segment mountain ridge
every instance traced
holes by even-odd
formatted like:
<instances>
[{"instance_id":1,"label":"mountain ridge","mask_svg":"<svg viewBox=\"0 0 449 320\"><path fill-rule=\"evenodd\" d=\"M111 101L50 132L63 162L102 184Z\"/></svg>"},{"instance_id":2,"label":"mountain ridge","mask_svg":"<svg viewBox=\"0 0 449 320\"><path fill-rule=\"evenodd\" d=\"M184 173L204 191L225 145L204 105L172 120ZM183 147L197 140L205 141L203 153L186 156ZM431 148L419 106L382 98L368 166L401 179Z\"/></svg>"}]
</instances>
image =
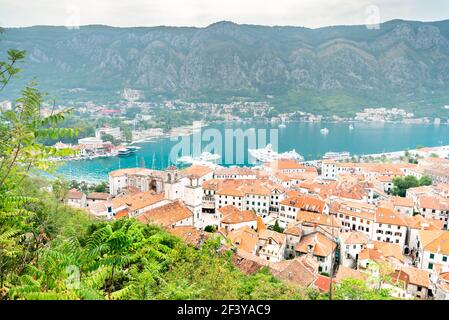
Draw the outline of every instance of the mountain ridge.
<instances>
[{"instance_id":1,"label":"mountain ridge","mask_svg":"<svg viewBox=\"0 0 449 320\"><path fill-rule=\"evenodd\" d=\"M449 20L430 22L409 21L396 19L381 24L379 29L370 30L363 26L332 26L313 29L303 27L251 25L222 21L203 27L114 27L98 25L83 26L78 29L68 29L62 26L40 26L5 29L6 33L0 37L0 51L10 47L24 49L28 52L21 81L6 94L14 95L25 82L37 78L43 89L56 95L62 100L119 99L117 92L127 87L143 90L148 99L177 98L202 101L230 100L236 97L260 100L273 95L272 102L282 110L301 110L340 114L352 113L366 106L400 106L418 113L447 115L442 106L449 103ZM85 95L67 93L74 88L85 88Z\"/></svg>"}]
</instances>

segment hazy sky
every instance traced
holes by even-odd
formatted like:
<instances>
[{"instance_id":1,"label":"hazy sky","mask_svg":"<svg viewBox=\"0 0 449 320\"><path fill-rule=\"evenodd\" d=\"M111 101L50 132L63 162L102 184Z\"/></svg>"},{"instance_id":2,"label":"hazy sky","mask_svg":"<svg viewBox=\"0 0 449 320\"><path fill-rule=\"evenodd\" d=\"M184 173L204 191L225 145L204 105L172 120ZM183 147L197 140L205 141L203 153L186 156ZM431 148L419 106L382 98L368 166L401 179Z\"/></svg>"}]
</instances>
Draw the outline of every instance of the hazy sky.
<instances>
[{"instance_id":1,"label":"hazy sky","mask_svg":"<svg viewBox=\"0 0 449 320\"><path fill-rule=\"evenodd\" d=\"M314 27L331 25L377 23L397 18L411 20L419 20L428 21L449 19L449 0L304 0L0 0L0 26L61 25L70 25L103 24L118 26L154 26L161 25L184 26L205 26L218 21L227 20L240 23L271 25L288 25Z\"/></svg>"}]
</instances>

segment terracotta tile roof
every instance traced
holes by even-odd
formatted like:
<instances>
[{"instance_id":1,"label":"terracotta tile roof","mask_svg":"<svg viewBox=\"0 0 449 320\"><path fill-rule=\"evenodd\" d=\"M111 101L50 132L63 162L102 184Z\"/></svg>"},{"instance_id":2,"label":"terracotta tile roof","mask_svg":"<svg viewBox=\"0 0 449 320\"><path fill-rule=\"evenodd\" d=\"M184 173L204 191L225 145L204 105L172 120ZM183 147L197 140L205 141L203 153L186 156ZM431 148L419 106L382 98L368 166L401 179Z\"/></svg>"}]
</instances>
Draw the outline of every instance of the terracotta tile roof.
<instances>
[{"instance_id":1,"label":"terracotta tile roof","mask_svg":"<svg viewBox=\"0 0 449 320\"><path fill-rule=\"evenodd\" d=\"M428 219L418 214L418 215L413 216L409 217L405 217L408 224L408 227L412 229L425 230L442 230L444 226L444 222L440 220L432 219Z\"/></svg>"},{"instance_id":2,"label":"terracotta tile roof","mask_svg":"<svg viewBox=\"0 0 449 320\"><path fill-rule=\"evenodd\" d=\"M114 218L115 219L119 219L123 217L124 217L128 218L129 216L129 209L124 209L122 210L121 210L115 213Z\"/></svg>"},{"instance_id":3,"label":"terracotta tile roof","mask_svg":"<svg viewBox=\"0 0 449 320\"><path fill-rule=\"evenodd\" d=\"M304 171L308 169L309 167L304 166L306 165L301 164L295 160L291 159L279 159L268 163L264 163L264 167L269 167L276 171L277 170L295 169L304 170Z\"/></svg>"},{"instance_id":4,"label":"terracotta tile roof","mask_svg":"<svg viewBox=\"0 0 449 320\"><path fill-rule=\"evenodd\" d=\"M265 230L266 228L266 226L264 222L263 221L262 217L258 216L257 217L257 229L258 231Z\"/></svg>"},{"instance_id":5,"label":"terracotta tile roof","mask_svg":"<svg viewBox=\"0 0 449 320\"><path fill-rule=\"evenodd\" d=\"M289 226L284 230L284 234L298 236L298 237L302 235L303 231L301 227L293 225L294 226Z\"/></svg>"},{"instance_id":6,"label":"terracotta tile roof","mask_svg":"<svg viewBox=\"0 0 449 320\"><path fill-rule=\"evenodd\" d=\"M406 215L396 212L390 208L379 208L376 212L376 222L382 224L388 224L402 226L407 226Z\"/></svg>"},{"instance_id":7,"label":"terracotta tile roof","mask_svg":"<svg viewBox=\"0 0 449 320\"><path fill-rule=\"evenodd\" d=\"M257 232L250 228L246 226L229 232L227 236L230 240L233 246L242 251L248 252L248 253L252 254L255 249L257 242L259 238Z\"/></svg>"},{"instance_id":8,"label":"terracotta tile roof","mask_svg":"<svg viewBox=\"0 0 449 320\"><path fill-rule=\"evenodd\" d=\"M275 190L279 190L280 192L284 192L284 188L281 186L270 181L261 179L211 179L203 183L203 189L214 190L218 195L235 196L242 197L246 195L251 194L265 196L270 196Z\"/></svg>"},{"instance_id":9,"label":"terracotta tile roof","mask_svg":"<svg viewBox=\"0 0 449 320\"><path fill-rule=\"evenodd\" d=\"M345 279L350 278L360 280L365 280L368 278L365 274L358 270L348 268L342 265L339 265L337 273L335 277L336 282L340 282Z\"/></svg>"},{"instance_id":10,"label":"terracotta tile roof","mask_svg":"<svg viewBox=\"0 0 449 320\"><path fill-rule=\"evenodd\" d=\"M330 288L330 278L325 276L319 275L318 274L316 281L315 279L314 285L319 291L324 292L328 292Z\"/></svg>"},{"instance_id":11,"label":"terracotta tile roof","mask_svg":"<svg viewBox=\"0 0 449 320\"><path fill-rule=\"evenodd\" d=\"M95 192L91 192L93 193L88 194L87 199L94 200L107 200L111 198L111 195L107 193Z\"/></svg>"},{"instance_id":12,"label":"terracotta tile roof","mask_svg":"<svg viewBox=\"0 0 449 320\"><path fill-rule=\"evenodd\" d=\"M337 228L341 227L341 223L339 219L334 216L328 215L309 212L303 211L299 211L297 214L297 222L302 223L318 225L330 227Z\"/></svg>"},{"instance_id":13,"label":"terracotta tile roof","mask_svg":"<svg viewBox=\"0 0 449 320\"><path fill-rule=\"evenodd\" d=\"M236 254L231 255L231 260L235 266L247 275L251 275L255 273L265 266L266 266L266 262L258 257L251 254L246 254L239 250Z\"/></svg>"},{"instance_id":14,"label":"terracotta tile roof","mask_svg":"<svg viewBox=\"0 0 449 320\"><path fill-rule=\"evenodd\" d=\"M223 176L233 175L237 175L246 176L250 175L251 176L255 175L257 176L258 175L258 171L248 167L218 167L214 172L215 176L220 176L225 175Z\"/></svg>"},{"instance_id":15,"label":"terracotta tile roof","mask_svg":"<svg viewBox=\"0 0 449 320\"><path fill-rule=\"evenodd\" d=\"M348 232L340 234L340 238L342 243L347 244L366 244L370 241L367 235L359 231L350 231L352 232Z\"/></svg>"},{"instance_id":16,"label":"terracotta tile roof","mask_svg":"<svg viewBox=\"0 0 449 320\"><path fill-rule=\"evenodd\" d=\"M206 166L198 165L193 165L189 167L182 170L181 173L187 176L193 176L202 177L208 174L213 172L213 169L210 168Z\"/></svg>"},{"instance_id":17,"label":"terracotta tile roof","mask_svg":"<svg viewBox=\"0 0 449 320\"><path fill-rule=\"evenodd\" d=\"M305 262L304 264L304 259L300 258L296 258L292 260L284 260L279 262L273 263L269 265L270 270L274 276L279 278L289 283L293 283L302 287L309 287L315 280L317 276Z\"/></svg>"},{"instance_id":18,"label":"terracotta tile roof","mask_svg":"<svg viewBox=\"0 0 449 320\"><path fill-rule=\"evenodd\" d=\"M313 212L322 213L326 204L324 201L315 197L307 195L303 195L301 196L288 198L282 201L281 200L281 205L298 208L303 211L308 211Z\"/></svg>"},{"instance_id":19,"label":"terracotta tile roof","mask_svg":"<svg viewBox=\"0 0 449 320\"><path fill-rule=\"evenodd\" d=\"M375 220L375 215L374 213L366 212L367 211L356 212L351 210L347 210L342 208L338 211L339 215L340 213L346 216L357 217L373 221Z\"/></svg>"},{"instance_id":20,"label":"terracotta tile roof","mask_svg":"<svg viewBox=\"0 0 449 320\"><path fill-rule=\"evenodd\" d=\"M376 260L387 261L391 258L393 258L400 261L400 262L404 262L404 257L401 249L399 245L390 243L374 241L373 244L373 248L367 247L360 252L359 256L359 260L364 260L368 259L376 261Z\"/></svg>"},{"instance_id":21,"label":"terracotta tile roof","mask_svg":"<svg viewBox=\"0 0 449 320\"><path fill-rule=\"evenodd\" d=\"M408 198L399 197L395 196L391 196L390 199L394 206L408 207L413 208L414 206L414 202L412 199Z\"/></svg>"},{"instance_id":22,"label":"terracotta tile roof","mask_svg":"<svg viewBox=\"0 0 449 320\"><path fill-rule=\"evenodd\" d=\"M336 248L336 243L332 241L325 236L319 232L315 232L308 235L302 237L299 243L295 246L295 251L307 254L310 253L316 256L326 257L330 255Z\"/></svg>"},{"instance_id":23,"label":"terracotta tile roof","mask_svg":"<svg viewBox=\"0 0 449 320\"><path fill-rule=\"evenodd\" d=\"M419 237L421 241L422 246L424 250L445 255L449 255L449 231L435 230L420 230L419 233Z\"/></svg>"},{"instance_id":24,"label":"terracotta tile roof","mask_svg":"<svg viewBox=\"0 0 449 320\"><path fill-rule=\"evenodd\" d=\"M430 276L431 275L429 271L413 267L402 267L400 270L406 273L409 277L409 283L413 284L427 288L430 288L431 285Z\"/></svg>"},{"instance_id":25,"label":"terracotta tile roof","mask_svg":"<svg viewBox=\"0 0 449 320\"><path fill-rule=\"evenodd\" d=\"M173 202L148 211L145 213L137 217L137 220L144 223L152 223L160 225L165 227L169 227L173 225L182 220L192 217L192 212L189 210L182 204L178 201Z\"/></svg>"},{"instance_id":26,"label":"terracotta tile roof","mask_svg":"<svg viewBox=\"0 0 449 320\"><path fill-rule=\"evenodd\" d=\"M281 233L266 229L259 231L259 238L262 239L268 239L270 238L275 241L278 245L282 245L286 240L286 235Z\"/></svg>"},{"instance_id":27,"label":"terracotta tile roof","mask_svg":"<svg viewBox=\"0 0 449 320\"><path fill-rule=\"evenodd\" d=\"M165 177L164 176L164 172L163 171L147 169L145 168L128 168L124 169L121 169L109 172L109 176L112 177L118 177L126 175L131 176L131 175L148 176L157 176L161 178Z\"/></svg>"},{"instance_id":28,"label":"terracotta tile roof","mask_svg":"<svg viewBox=\"0 0 449 320\"><path fill-rule=\"evenodd\" d=\"M108 202L106 201L102 201L100 202L96 202L91 204L88 209L89 211L90 212L94 214L99 214L104 213L108 211Z\"/></svg>"},{"instance_id":29,"label":"terracotta tile roof","mask_svg":"<svg viewBox=\"0 0 449 320\"><path fill-rule=\"evenodd\" d=\"M254 211L247 210L243 211L239 210L239 209L232 205L228 205L217 210L220 211L223 215L223 219L222 217L221 223L226 224L236 224L240 223L253 221L257 221L257 217Z\"/></svg>"},{"instance_id":30,"label":"terracotta tile roof","mask_svg":"<svg viewBox=\"0 0 449 320\"><path fill-rule=\"evenodd\" d=\"M84 193L76 189L73 189L69 190L67 195L68 199L82 199L84 195Z\"/></svg>"},{"instance_id":31,"label":"terracotta tile roof","mask_svg":"<svg viewBox=\"0 0 449 320\"><path fill-rule=\"evenodd\" d=\"M449 201L446 199L441 197L435 196L430 196L427 195L419 197L419 204L420 208L426 208L436 210L449 211Z\"/></svg>"},{"instance_id":32,"label":"terracotta tile roof","mask_svg":"<svg viewBox=\"0 0 449 320\"><path fill-rule=\"evenodd\" d=\"M135 194L117 197L112 200L113 207L118 208L124 206L128 206L132 212L136 211L152 205L165 200L165 196L164 193L155 193L152 191L148 191L146 192L142 192Z\"/></svg>"},{"instance_id":33,"label":"terracotta tile roof","mask_svg":"<svg viewBox=\"0 0 449 320\"><path fill-rule=\"evenodd\" d=\"M208 238L209 234L203 231L201 231L196 228L192 226L178 226L176 227L167 229L168 232L182 239L187 244L195 246L199 246L200 245Z\"/></svg>"}]
</instances>

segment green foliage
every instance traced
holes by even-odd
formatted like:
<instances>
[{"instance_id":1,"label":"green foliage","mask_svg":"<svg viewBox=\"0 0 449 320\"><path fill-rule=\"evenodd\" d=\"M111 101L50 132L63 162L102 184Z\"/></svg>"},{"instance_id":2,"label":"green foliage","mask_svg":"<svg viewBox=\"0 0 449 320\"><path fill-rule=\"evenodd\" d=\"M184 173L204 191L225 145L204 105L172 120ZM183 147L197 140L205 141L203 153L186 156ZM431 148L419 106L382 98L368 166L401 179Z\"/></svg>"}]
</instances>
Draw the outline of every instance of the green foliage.
<instances>
[{"instance_id":1,"label":"green foliage","mask_svg":"<svg viewBox=\"0 0 449 320\"><path fill-rule=\"evenodd\" d=\"M281 233L283 233L284 229L279 226L279 223L277 219L273 227L273 231Z\"/></svg>"},{"instance_id":2,"label":"green foliage","mask_svg":"<svg viewBox=\"0 0 449 320\"><path fill-rule=\"evenodd\" d=\"M425 176L421 177L422 178L418 180L416 177L412 176L406 176L404 177L395 177L393 180L393 185L392 194L397 196L404 197L406 196L406 193L407 189L416 187L420 186L431 185L432 181L429 177Z\"/></svg>"},{"instance_id":3,"label":"green foliage","mask_svg":"<svg viewBox=\"0 0 449 320\"><path fill-rule=\"evenodd\" d=\"M388 290L384 289L378 289L380 290L370 288L365 281L356 279L346 278L341 281L336 287L333 293L333 298L339 300L388 300L392 299Z\"/></svg>"},{"instance_id":4,"label":"green foliage","mask_svg":"<svg viewBox=\"0 0 449 320\"><path fill-rule=\"evenodd\" d=\"M205 227L204 230L205 231L210 233L214 233L216 231L216 227L211 225L209 225Z\"/></svg>"}]
</instances>

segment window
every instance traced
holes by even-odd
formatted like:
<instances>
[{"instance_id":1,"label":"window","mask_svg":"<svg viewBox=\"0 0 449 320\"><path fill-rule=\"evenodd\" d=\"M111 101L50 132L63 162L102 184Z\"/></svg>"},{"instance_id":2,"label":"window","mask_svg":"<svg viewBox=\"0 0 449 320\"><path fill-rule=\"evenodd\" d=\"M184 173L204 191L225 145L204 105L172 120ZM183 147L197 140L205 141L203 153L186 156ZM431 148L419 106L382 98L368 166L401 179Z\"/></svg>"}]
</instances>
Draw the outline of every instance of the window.
<instances>
[{"instance_id":1,"label":"window","mask_svg":"<svg viewBox=\"0 0 449 320\"><path fill-rule=\"evenodd\" d=\"M442 259L443 262L447 262L447 256L443 256Z\"/></svg>"},{"instance_id":2,"label":"window","mask_svg":"<svg viewBox=\"0 0 449 320\"><path fill-rule=\"evenodd\" d=\"M432 270L433 268L433 263L429 263L428 265L428 269Z\"/></svg>"},{"instance_id":3,"label":"window","mask_svg":"<svg viewBox=\"0 0 449 320\"><path fill-rule=\"evenodd\" d=\"M430 253L430 257L429 255L430 259L434 259L434 254L432 253Z\"/></svg>"}]
</instances>

